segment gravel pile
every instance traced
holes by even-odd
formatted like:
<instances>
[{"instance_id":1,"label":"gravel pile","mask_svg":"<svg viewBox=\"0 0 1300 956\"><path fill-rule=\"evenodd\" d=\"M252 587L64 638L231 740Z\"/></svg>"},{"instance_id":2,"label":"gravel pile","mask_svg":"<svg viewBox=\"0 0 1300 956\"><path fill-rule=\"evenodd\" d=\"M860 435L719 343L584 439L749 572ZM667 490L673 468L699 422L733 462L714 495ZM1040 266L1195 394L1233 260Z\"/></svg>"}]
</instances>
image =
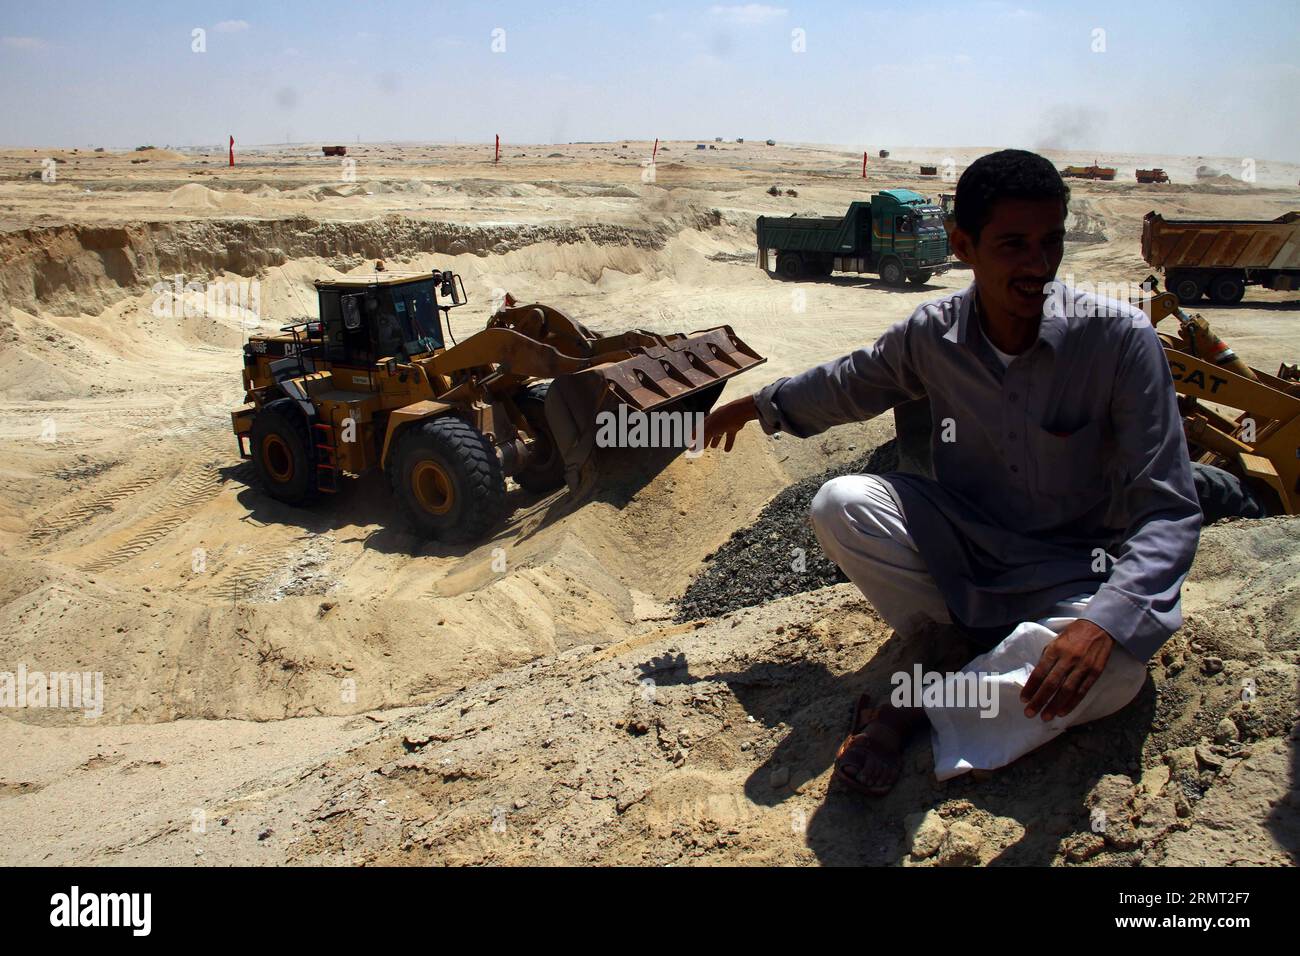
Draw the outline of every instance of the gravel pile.
<instances>
[{"instance_id":1,"label":"gravel pile","mask_svg":"<svg viewBox=\"0 0 1300 956\"><path fill-rule=\"evenodd\" d=\"M677 601L676 620L683 621L718 616L737 609L757 605L777 598L847 581L841 570L824 556L809 521L809 506L818 489L829 479L845 474L882 473L897 469L898 460L895 443L892 439L851 462L796 483L775 496L752 525L737 531L716 551L705 558L706 566Z\"/></svg>"}]
</instances>

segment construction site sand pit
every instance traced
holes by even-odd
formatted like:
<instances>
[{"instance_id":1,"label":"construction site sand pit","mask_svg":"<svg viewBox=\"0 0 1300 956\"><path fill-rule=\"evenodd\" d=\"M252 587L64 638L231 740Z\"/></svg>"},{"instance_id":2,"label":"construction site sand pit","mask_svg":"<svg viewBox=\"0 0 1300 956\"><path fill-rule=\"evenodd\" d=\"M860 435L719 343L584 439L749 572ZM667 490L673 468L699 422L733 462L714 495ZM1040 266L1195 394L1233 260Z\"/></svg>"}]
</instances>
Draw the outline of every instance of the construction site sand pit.
<instances>
[{"instance_id":1,"label":"construction site sand pit","mask_svg":"<svg viewBox=\"0 0 1300 956\"><path fill-rule=\"evenodd\" d=\"M969 282L960 269L900 290L863 276L787 284L754 268L752 223L758 214L837 213L861 191L843 151L817 147L727 148L645 183L612 144L566 144L510 170L471 161L464 147L363 147L359 190L341 188L301 151L264 151L253 170L224 170L213 156L72 158L53 187L26 180L31 154L0 153L0 252L0 446L6 495L0 506L0 671L88 671L103 674L103 715L49 708L0 709L0 860L6 863L714 863L1031 864L1294 863L1297 845L1295 770L1300 558L1295 518L1212 525L1185 590L1186 625L1150 664L1150 682L1132 708L1065 736L1002 772L935 784L923 742L909 747L904 779L888 798L868 803L830 785L830 765L852 699L883 682L907 653L851 585L764 577L753 594L702 611L678 600L743 567L746 535L773 535L762 563L807 540L806 518L783 490L835 470L863 467L894 436L889 416L803 441L746 431L731 454L623 456L600 463L603 480L582 498L509 489L510 519L479 545L449 547L408 534L380 475L345 481L341 493L309 511L273 502L238 456L228 413L242 402L240 347L247 336L315 313L313 279L370 272L377 257L399 272L454 268L471 294L452 319L458 340L481 328L497 290L561 308L594 330L688 331L729 323L768 363L729 382L724 401L862 345L923 302ZM1138 281L1147 274L1135 240L1152 199L1117 182L1073 185L1087 215L1060 271L1096 281ZM1239 306L1204 310L1228 343L1263 369L1300 355L1295 294L1252 290ZM1297 205L1296 191L1264 180L1254 188L1188 187L1167 195L1169 215L1271 217ZM233 306L184 287L190 279L257 296ZM1143 167L1190 168L1190 157L1133 157ZM1089 816L1098 806L1123 825L1092 833ZM925 189L907 158L891 184ZM798 199L767 195L774 181L797 190Z\"/></svg>"}]
</instances>

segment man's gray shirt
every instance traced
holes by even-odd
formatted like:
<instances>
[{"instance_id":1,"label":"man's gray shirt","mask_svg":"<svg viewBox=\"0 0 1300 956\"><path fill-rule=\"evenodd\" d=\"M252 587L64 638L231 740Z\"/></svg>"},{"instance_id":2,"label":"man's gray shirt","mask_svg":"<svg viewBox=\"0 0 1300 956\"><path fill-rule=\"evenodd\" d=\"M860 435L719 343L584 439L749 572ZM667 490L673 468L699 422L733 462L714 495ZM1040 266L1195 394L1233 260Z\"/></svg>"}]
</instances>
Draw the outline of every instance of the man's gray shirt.
<instances>
[{"instance_id":1,"label":"man's gray shirt","mask_svg":"<svg viewBox=\"0 0 1300 956\"><path fill-rule=\"evenodd\" d=\"M807 437L838 424L869 419L907 400L928 396L933 422L931 443L935 480L897 472L887 477L914 540L956 620L972 628L1000 627L1038 618L1057 601L1085 593L1093 594L1082 617L1097 624L1140 660L1146 661L1182 623L1180 589L1193 560L1202 522L1168 362L1154 328L1141 309L1056 284L1044 307L1037 341L1003 369L973 315L974 286L918 308L909 318L889 328L873 345L766 387L756 397L763 429Z\"/></svg>"}]
</instances>

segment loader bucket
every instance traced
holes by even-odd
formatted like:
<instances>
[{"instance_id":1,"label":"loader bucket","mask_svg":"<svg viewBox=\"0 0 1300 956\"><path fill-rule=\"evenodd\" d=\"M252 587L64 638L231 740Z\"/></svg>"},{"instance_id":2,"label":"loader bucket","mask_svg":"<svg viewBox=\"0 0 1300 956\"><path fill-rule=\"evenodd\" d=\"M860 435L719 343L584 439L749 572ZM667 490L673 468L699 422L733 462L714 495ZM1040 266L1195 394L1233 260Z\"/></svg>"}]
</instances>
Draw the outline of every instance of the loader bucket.
<instances>
[{"instance_id":1,"label":"loader bucket","mask_svg":"<svg viewBox=\"0 0 1300 956\"><path fill-rule=\"evenodd\" d=\"M576 491L582 483L582 472L597 447L599 413L608 412L618 417L622 405L630 412L708 412L720 394L727 378L767 361L737 337L729 326L720 326L686 336L652 337L637 332L638 337L653 339L660 344L628 346L627 336L598 341L592 367L554 378L548 393L545 411L552 434L565 465L565 478L570 490ZM674 447L684 435L679 447L686 447L692 437L683 420L660 420L660 435L672 435Z\"/></svg>"}]
</instances>

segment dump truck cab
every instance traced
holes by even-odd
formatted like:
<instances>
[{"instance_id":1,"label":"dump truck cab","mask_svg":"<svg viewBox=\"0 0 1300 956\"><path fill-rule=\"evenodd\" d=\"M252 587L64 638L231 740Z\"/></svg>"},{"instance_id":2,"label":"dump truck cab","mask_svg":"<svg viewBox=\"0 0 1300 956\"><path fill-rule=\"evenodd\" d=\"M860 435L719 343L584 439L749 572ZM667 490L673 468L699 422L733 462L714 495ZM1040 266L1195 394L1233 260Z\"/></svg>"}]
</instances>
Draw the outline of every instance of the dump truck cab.
<instances>
[{"instance_id":1,"label":"dump truck cab","mask_svg":"<svg viewBox=\"0 0 1300 956\"><path fill-rule=\"evenodd\" d=\"M872 235L871 244L873 258L880 266L882 277L894 284L901 284L902 280L923 273L931 274L948 264L949 248L943 221L943 210L919 194L907 189L889 189L873 195L870 206ZM902 275L895 282L886 273L887 264L892 259L897 259Z\"/></svg>"}]
</instances>

